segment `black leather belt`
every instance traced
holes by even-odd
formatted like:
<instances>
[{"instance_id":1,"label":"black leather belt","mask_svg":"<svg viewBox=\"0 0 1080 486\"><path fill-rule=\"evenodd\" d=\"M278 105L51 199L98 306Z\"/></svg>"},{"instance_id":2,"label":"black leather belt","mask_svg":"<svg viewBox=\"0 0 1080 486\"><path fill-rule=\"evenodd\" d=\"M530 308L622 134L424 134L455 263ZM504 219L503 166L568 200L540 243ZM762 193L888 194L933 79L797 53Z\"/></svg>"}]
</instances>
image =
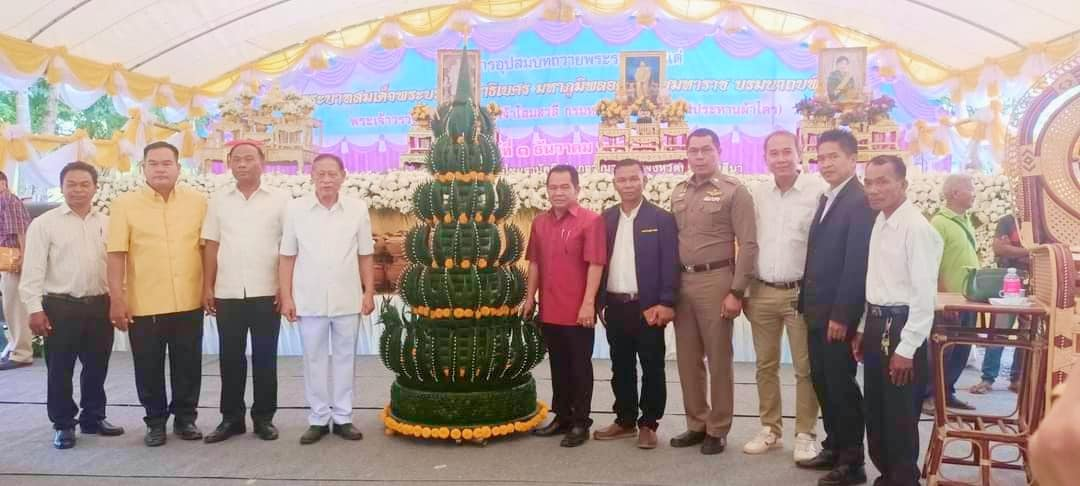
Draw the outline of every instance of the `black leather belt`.
<instances>
[{"instance_id":1,"label":"black leather belt","mask_svg":"<svg viewBox=\"0 0 1080 486\"><path fill-rule=\"evenodd\" d=\"M622 293L608 292L607 296L609 300L616 303L626 304L639 301L639 294L635 293Z\"/></svg>"},{"instance_id":2,"label":"black leather belt","mask_svg":"<svg viewBox=\"0 0 1080 486\"><path fill-rule=\"evenodd\" d=\"M76 297L66 294L46 294L44 298L49 298L71 303L88 305L95 304L100 304L108 302L109 294L95 295L97 296Z\"/></svg>"},{"instance_id":3,"label":"black leather belt","mask_svg":"<svg viewBox=\"0 0 1080 486\"><path fill-rule=\"evenodd\" d=\"M735 265L735 259L728 259L719 261L695 265L681 265L681 268L684 273L694 273L703 272Z\"/></svg>"},{"instance_id":4,"label":"black leather belt","mask_svg":"<svg viewBox=\"0 0 1080 486\"><path fill-rule=\"evenodd\" d=\"M909 311L909 307L905 305L895 306L880 306L872 304L868 304L867 309L869 315L873 317L882 318L907 318Z\"/></svg>"},{"instance_id":5,"label":"black leather belt","mask_svg":"<svg viewBox=\"0 0 1080 486\"><path fill-rule=\"evenodd\" d=\"M770 282L760 279L755 279L765 286L777 289L786 290L794 289L799 287L799 281L777 283L775 282Z\"/></svg>"}]
</instances>

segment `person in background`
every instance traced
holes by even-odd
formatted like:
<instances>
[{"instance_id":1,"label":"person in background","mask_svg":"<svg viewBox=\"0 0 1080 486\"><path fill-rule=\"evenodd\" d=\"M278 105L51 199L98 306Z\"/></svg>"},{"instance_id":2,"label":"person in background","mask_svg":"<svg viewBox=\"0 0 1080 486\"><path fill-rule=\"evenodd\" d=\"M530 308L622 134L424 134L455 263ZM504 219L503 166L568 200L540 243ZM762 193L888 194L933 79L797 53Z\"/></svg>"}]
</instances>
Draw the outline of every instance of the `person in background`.
<instances>
[{"instance_id":1,"label":"person in background","mask_svg":"<svg viewBox=\"0 0 1080 486\"><path fill-rule=\"evenodd\" d=\"M811 378L807 340L808 326L796 307L799 288L805 269L809 231L819 199L827 189L827 184L817 175L799 173L801 157L795 134L780 129L765 138L765 161L774 180L754 186L753 191L757 225L757 240L759 248L755 279L751 284L745 311L751 324L757 368L756 379L762 428L758 435L743 447L743 453L760 454L782 446L783 431L779 369L782 338L786 329L794 367L796 383L795 445L793 455L795 461L810 460L818 454L816 439L818 405Z\"/></svg>"},{"instance_id":2,"label":"person in background","mask_svg":"<svg viewBox=\"0 0 1080 486\"><path fill-rule=\"evenodd\" d=\"M0 356L0 371L20 368L32 365L33 357L32 332L29 325L29 314L18 294L22 261L26 248L26 234L31 218L23 202L10 190L6 174L0 171L0 247L17 249L21 257L15 263L15 271L0 273L0 292L2 296L3 316L8 328L6 335L7 344Z\"/></svg>"},{"instance_id":3,"label":"person in background","mask_svg":"<svg viewBox=\"0 0 1080 486\"><path fill-rule=\"evenodd\" d=\"M222 382L220 406L223 421L204 439L206 443L219 442L246 432L244 399L248 370L246 351L250 332L254 399L251 410L254 433L263 440L276 440L279 434L272 421L277 408L277 349L281 318L278 309L278 259L285 206L288 200L286 195L261 183L263 156L262 148L251 143L239 143L230 148L227 158L230 170L237 184L220 192L211 199L202 229L204 274L203 307L209 315L216 315L220 350L219 363Z\"/></svg>"},{"instance_id":4,"label":"person in background","mask_svg":"<svg viewBox=\"0 0 1080 486\"><path fill-rule=\"evenodd\" d=\"M177 184L180 173L177 148L166 142L156 142L145 146L142 170L148 185L117 197L110 208L107 248L108 254L107 269L110 301L109 314L111 325L129 334L139 399L145 410L147 430L143 443L152 448L166 444L166 424L170 414L174 416L173 432L184 440L202 440L202 434L196 425L197 409L201 387L203 322L202 299L203 285L200 232L207 205L206 198L200 192ZM165 366L166 354L169 360L172 401L168 400L165 388Z\"/></svg>"},{"instance_id":5,"label":"person in background","mask_svg":"<svg viewBox=\"0 0 1080 486\"><path fill-rule=\"evenodd\" d=\"M857 365L850 346L865 308L867 262L870 238L876 214L868 205L862 185L856 176L857 140L848 131L828 130L819 137L817 148L820 173L830 187L820 199L809 232L806 268L799 298L799 309L808 323L808 342L812 380L821 410L826 434L822 451L812 459L796 462L799 467L830 471L817 482L821 486L843 486L865 482L863 436L865 428L861 390L856 380Z\"/></svg>"},{"instance_id":6,"label":"person in background","mask_svg":"<svg viewBox=\"0 0 1080 486\"><path fill-rule=\"evenodd\" d=\"M30 326L34 334L45 337L45 356L47 367L47 411L55 430L53 444L59 450L76 446L75 425L79 424L83 434L114 436L123 434L123 428L115 426L106 420L106 394L104 388L114 337L113 327L109 324L105 246L108 217L93 209L92 202L97 189L98 173L94 167L83 162L71 162L60 171L60 183L65 203L44 213L31 223L26 238L27 246L19 292L30 315ZM82 363L80 379L80 407L74 403L72 381L76 360Z\"/></svg>"},{"instance_id":7,"label":"person in background","mask_svg":"<svg viewBox=\"0 0 1080 486\"><path fill-rule=\"evenodd\" d=\"M552 208L540 214L533 221L526 254L529 265L526 296L520 311L525 318L531 317L539 295L541 329L548 348L553 390L552 407L555 416L547 426L534 430L533 435L545 437L564 434L561 447L578 447L587 440L592 422L590 415L593 385L592 351L594 346L596 310L595 301L607 258L604 222L599 215L578 205L579 181L577 170L569 165L556 165L547 174L547 194Z\"/></svg>"},{"instance_id":8,"label":"person in background","mask_svg":"<svg viewBox=\"0 0 1080 486\"><path fill-rule=\"evenodd\" d=\"M616 162L614 170L614 186L620 197L620 204L607 209L602 215L607 231L608 266L601 281L599 301L610 349L612 372L611 384L615 395L615 423L594 433L595 440L606 440L637 436L639 449L654 449L658 442L656 433L666 405L665 362L665 326L673 320L678 280L678 244L676 223L672 214L643 198L646 177L642 163L631 158ZM643 381L638 395L637 364L640 359Z\"/></svg>"},{"instance_id":9,"label":"person in background","mask_svg":"<svg viewBox=\"0 0 1080 486\"><path fill-rule=\"evenodd\" d=\"M966 174L951 174L944 181L942 191L945 204L931 219L931 224L940 234L945 245L940 265L940 275L938 281L938 291L962 293L966 276L970 268L978 268L980 264L976 245L975 232L968 213L974 203L975 191L971 176ZM955 385L967 364L971 347L967 345L953 345L945 350L943 367L945 374L944 381L946 388L946 407L963 410L973 410L974 407L956 397ZM977 313L965 312L945 317L959 321L963 327L975 327L977 318ZM923 405L923 413L934 414L931 384Z\"/></svg>"},{"instance_id":10,"label":"person in background","mask_svg":"<svg viewBox=\"0 0 1080 486\"><path fill-rule=\"evenodd\" d=\"M853 354L864 364L864 402L866 406L866 427L870 458L881 475L873 484L893 486L919 486L920 471L917 464L919 453L919 406L927 378L928 365L926 341L933 324L939 264L942 260L943 240L918 209L906 197L906 165L899 157L886 155L872 158L866 169L865 179L866 195L871 208L878 212L870 243L866 284L866 310L852 345Z\"/></svg>"},{"instance_id":11,"label":"person in background","mask_svg":"<svg viewBox=\"0 0 1080 486\"><path fill-rule=\"evenodd\" d=\"M998 221L992 248L999 268L1016 268L1022 277L1030 273L1030 252L1021 244L1016 217L1009 213ZM981 369L982 374L980 382L969 389L971 394L985 394L990 392L994 383L1000 372L1002 352L1004 348L1000 346L986 347ZM1010 369L1010 378L1009 391L1018 392L1021 382L1023 350L1014 348L1013 360ZM1016 316L1000 314L993 317L993 326L999 329L1011 329L1016 321Z\"/></svg>"},{"instance_id":12,"label":"person in background","mask_svg":"<svg viewBox=\"0 0 1080 486\"><path fill-rule=\"evenodd\" d=\"M299 322L304 362L305 394L310 408L309 427L300 438L300 444L313 444L332 431L347 440L362 440L363 434L352 424L355 352L361 315L370 315L374 309L374 245L368 208L364 201L340 195L346 174L342 160L332 154L321 154L313 160L311 173L315 193L290 201L287 205L280 250L279 273L281 312L290 322Z\"/></svg>"},{"instance_id":13,"label":"person in background","mask_svg":"<svg viewBox=\"0 0 1080 486\"><path fill-rule=\"evenodd\" d=\"M714 131L702 128L689 133L686 155L692 175L673 189L671 201L678 228L680 265L682 272L676 310L679 320L675 326L677 359L688 430L670 440L671 446L679 448L700 445L700 453L708 455L723 453L732 423L734 403L733 350L733 321L742 311L744 297L753 275L758 251L753 197L740 181L719 171L720 149L719 138Z\"/></svg>"}]
</instances>

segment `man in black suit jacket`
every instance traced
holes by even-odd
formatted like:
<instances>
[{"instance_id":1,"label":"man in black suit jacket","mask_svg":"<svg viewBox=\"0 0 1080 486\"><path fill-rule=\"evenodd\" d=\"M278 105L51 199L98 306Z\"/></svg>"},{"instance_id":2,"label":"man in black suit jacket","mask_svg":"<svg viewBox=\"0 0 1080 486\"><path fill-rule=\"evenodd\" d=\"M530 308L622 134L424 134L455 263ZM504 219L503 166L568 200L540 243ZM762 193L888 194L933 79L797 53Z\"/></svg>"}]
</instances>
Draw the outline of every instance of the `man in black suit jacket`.
<instances>
[{"instance_id":1,"label":"man in black suit jacket","mask_svg":"<svg viewBox=\"0 0 1080 486\"><path fill-rule=\"evenodd\" d=\"M642 165L637 160L627 159L616 163L614 183L622 204L606 209L602 216L606 226L608 261L601 282L598 302L603 313L612 361L615 423L594 433L595 440L607 440L638 436L638 448L653 449L657 444L656 428L664 412L666 399L664 328L674 317L674 301L679 280L677 226L673 214L645 200L642 195L646 180ZM637 386L637 359L640 359L643 374L640 401Z\"/></svg>"},{"instance_id":2,"label":"man in black suit jacket","mask_svg":"<svg viewBox=\"0 0 1080 486\"><path fill-rule=\"evenodd\" d=\"M857 367L850 345L865 307L865 284L870 237L876 214L867 204L862 184L855 175L857 142L849 132L831 129L818 138L818 163L822 177L830 184L830 190L822 197L810 229L806 267L799 305L809 327L808 339L812 379L822 412L827 437L823 444L824 450L815 458L797 463L802 467L831 471L818 481L820 486L843 486L865 482L863 441L864 423L861 391L855 379Z\"/></svg>"}]
</instances>

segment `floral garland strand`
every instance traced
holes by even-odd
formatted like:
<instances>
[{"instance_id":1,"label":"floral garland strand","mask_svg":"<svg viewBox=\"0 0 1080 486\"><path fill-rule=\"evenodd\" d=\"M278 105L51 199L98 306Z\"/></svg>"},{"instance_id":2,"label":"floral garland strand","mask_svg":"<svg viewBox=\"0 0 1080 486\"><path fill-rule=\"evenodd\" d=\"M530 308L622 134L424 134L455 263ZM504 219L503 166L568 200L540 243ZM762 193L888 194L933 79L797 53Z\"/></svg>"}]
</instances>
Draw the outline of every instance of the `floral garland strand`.
<instances>
[{"instance_id":1,"label":"floral garland strand","mask_svg":"<svg viewBox=\"0 0 1080 486\"><path fill-rule=\"evenodd\" d=\"M432 179L426 171L398 170L384 173L355 173L348 176L343 186L343 192L350 196L364 199L372 209L387 209L406 214L412 210L412 194L418 186ZM987 266L993 261L992 244L997 220L1013 211L1013 200L1008 179L1002 175L975 175L976 200L971 213L976 225L976 236L980 255ZM598 212L619 202L609 170L586 169L580 172L581 184L580 205ZM519 209L545 210L549 208L543 177L537 177L535 171L506 171L500 176L515 189ZM909 174L908 198L926 215L931 215L942 206L941 189L947 173ZM103 177L93 205L106 214L112 201L119 195L145 185L140 173L130 173ZM644 193L647 199L663 207L670 207L670 195L673 188L687 176L679 174L658 174L650 177ZM269 186L278 188L296 198L313 191L309 175L264 174L263 182ZM235 182L230 174L204 175L184 174L181 179L183 183L208 195ZM734 175L748 186L770 183L771 176L762 174ZM57 202L62 199L58 188L50 191L50 199Z\"/></svg>"}]
</instances>

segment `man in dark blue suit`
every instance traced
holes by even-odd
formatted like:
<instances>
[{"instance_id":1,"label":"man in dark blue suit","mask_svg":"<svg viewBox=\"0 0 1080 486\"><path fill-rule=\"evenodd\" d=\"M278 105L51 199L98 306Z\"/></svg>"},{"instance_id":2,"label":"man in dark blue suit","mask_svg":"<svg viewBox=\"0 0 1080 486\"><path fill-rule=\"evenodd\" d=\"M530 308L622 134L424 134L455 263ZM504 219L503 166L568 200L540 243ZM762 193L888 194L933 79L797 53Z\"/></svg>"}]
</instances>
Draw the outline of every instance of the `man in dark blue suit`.
<instances>
[{"instance_id":1,"label":"man in dark blue suit","mask_svg":"<svg viewBox=\"0 0 1080 486\"><path fill-rule=\"evenodd\" d=\"M602 215L606 228L609 265L605 269L599 292L599 301L610 349L613 375L611 382L615 396L614 410L616 417L614 424L593 433L596 440L607 440L638 436L638 448L653 449L657 444L656 428L664 412L666 399L664 328L674 317L674 305L678 282L678 246L676 221L671 213L645 200L642 194L646 180L641 162L626 158L615 165L614 184L621 200L620 204L607 209ZM643 374L640 400L637 385L637 362L639 358Z\"/></svg>"},{"instance_id":2,"label":"man in dark blue suit","mask_svg":"<svg viewBox=\"0 0 1080 486\"><path fill-rule=\"evenodd\" d=\"M808 341L813 385L821 408L826 435L822 452L815 458L798 462L798 466L831 471L819 480L819 486L843 486L865 483L863 436L865 427L861 391L855 378L857 367L850 345L865 307L865 287L870 238L876 214L868 205L862 185L856 176L857 141L849 132L831 129L819 136L817 148L820 174L831 187L821 198L810 229L804 280L798 305L808 324Z\"/></svg>"}]
</instances>

